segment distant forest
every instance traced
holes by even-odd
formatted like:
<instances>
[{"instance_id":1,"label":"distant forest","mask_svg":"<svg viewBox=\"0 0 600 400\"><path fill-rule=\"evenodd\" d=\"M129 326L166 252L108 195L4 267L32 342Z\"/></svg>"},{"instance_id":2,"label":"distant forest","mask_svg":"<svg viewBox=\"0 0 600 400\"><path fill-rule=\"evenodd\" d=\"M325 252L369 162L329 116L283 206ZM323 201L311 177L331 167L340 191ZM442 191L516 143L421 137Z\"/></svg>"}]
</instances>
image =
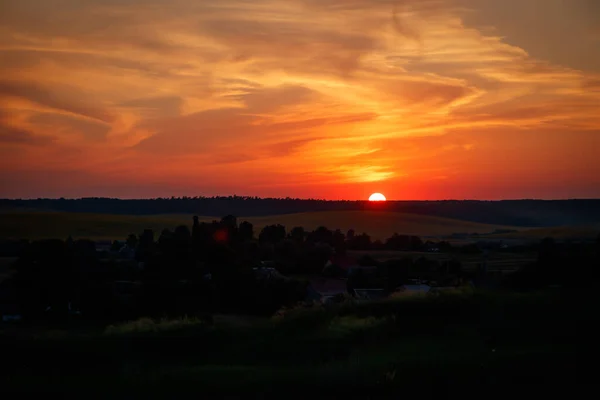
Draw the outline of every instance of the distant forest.
<instances>
[{"instance_id":1,"label":"distant forest","mask_svg":"<svg viewBox=\"0 0 600 400\"><path fill-rule=\"evenodd\" d=\"M516 200L494 201L449 200L439 201L390 201L383 203L376 203L365 201L331 201L312 199L274 198L264 198L240 196L226 197L180 197L128 200L108 198L56 199L0 199L0 209L7 211L19 210L24 211L53 211L137 215L170 214L193 214L205 216L219 216L231 214L241 217L262 216L306 212L372 210L409 213L457 219L483 223L528 227L540 227L564 225L587 225L600 223L600 200L589 199L575 200Z\"/></svg>"}]
</instances>

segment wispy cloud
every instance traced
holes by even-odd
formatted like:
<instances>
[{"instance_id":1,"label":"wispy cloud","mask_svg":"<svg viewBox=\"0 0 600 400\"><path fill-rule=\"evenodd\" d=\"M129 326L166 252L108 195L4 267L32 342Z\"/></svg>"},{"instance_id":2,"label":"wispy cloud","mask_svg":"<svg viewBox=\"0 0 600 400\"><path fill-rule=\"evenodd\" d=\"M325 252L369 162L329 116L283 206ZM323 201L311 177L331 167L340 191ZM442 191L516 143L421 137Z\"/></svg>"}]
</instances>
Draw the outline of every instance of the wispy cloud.
<instances>
[{"instance_id":1,"label":"wispy cloud","mask_svg":"<svg viewBox=\"0 0 600 400\"><path fill-rule=\"evenodd\" d=\"M4 117L0 126L0 145L16 151L2 151L7 174L44 168L48 175L71 167L98 177L104 189L126 180L154 187L160 182L173 182L194 192L207 188L237 188L246 193L295 183L300 194L313 185L387 185L394 190L398 182L422 195L437 197L435 190L448 191L448 186L432 188L429 194L417 184L423 179L456 184L458 188L476 184L478 176L472 167L520 144L519 135L538 138L538 149L531 154L520 152L509 168L487 163L486 172L498 182L519 171L529 171L536 154L555 154L568 169L599 173L592 157L576 165L562 158L566 151L593 145L592 132L600 131L600 72L535 58L536 49L517 46L500 31L468 24L466 17L493 5L491 1L435 0L272 0L242 1L172 0L24 0L3 4L0 19L0 99ZM29 175L1 195L33 195L38 177ZM552 184L543 163L537 163L533 173L545 187ZM436 179L424 172L428 167L436 170ZM581 41L593 41L594 34L581 36Z\"/></svg>"}]
</instances>

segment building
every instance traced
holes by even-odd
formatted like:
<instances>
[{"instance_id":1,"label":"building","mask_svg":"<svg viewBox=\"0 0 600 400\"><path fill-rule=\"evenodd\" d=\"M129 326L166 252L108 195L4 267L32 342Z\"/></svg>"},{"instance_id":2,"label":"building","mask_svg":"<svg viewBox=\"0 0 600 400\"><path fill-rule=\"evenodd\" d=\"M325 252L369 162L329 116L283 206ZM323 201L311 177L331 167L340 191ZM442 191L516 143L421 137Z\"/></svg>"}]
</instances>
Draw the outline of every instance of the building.
<instances>
[{"instance_id":1,"label":"building","mask_svg":"<svg viewBox=\"0 0 600 400\"><path fill-rule=\"evenodd\" d=\"M360 301L378 300L387 297L387 294L384 289L378 289L367 288L363 289L354 289L354 294L356 298Z\"/></svg>"},{"instance_id":2,"label":"building","mask_svg":"<svg viewBox=\"0 0 600 400\"><path fill-rule=\"evenodd\" d=\"M254 267L253 270L255 274L256 277L262 279L287 279L285 276L280 273L279 272L276 268L268 267Z\"/></svg>"},{"instance_id":3,"label":"building","mask_svg":"<svg viewBox=\"0 0 600 400\"><path fill-rule=\"evenodd\" d=\"M330 259L331 264L335 265L344 270L347 270L358 265L358 262L356 258L348 256L349 255L343 254L339 254L335 253Z\"/></svg>"},{"instance_id":4,"label":"building","mask_svg":"<svg viewBox=\"0 0 600 400\"><path fill-rule=\"evenodd\" d=\"M328 303L335 298L345 296L347 293L346 279L333 279L318 277L310 278L307 290L307 301L319 301L324 303Z\"/></svg>"},{"instance_id":5,"label":"building","mask_svg":"<svg viewBox=\"0 0 600 400\"><path fill-rule=\"evenodd\" d=\"M395 289L395 295L425 295L431 291L431 286L418 282L411 282L411 283L403 285Z\"/></svg>"}]
</instances>

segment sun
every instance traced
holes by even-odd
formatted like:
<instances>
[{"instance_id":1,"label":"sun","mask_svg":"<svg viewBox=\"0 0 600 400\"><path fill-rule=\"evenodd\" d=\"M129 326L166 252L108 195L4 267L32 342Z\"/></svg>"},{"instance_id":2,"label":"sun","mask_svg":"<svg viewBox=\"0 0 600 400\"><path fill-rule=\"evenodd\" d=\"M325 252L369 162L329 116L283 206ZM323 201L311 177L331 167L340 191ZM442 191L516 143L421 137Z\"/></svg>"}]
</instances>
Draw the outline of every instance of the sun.
<instances>
[{"instance_id":1,"label":"sun","mask_svg":"<svg viewBox=\"0 0 600 400\"><path fill-rule=\"evenodd\" d=\"M369 200L370 201L386 201L386 197L383 194L379 193L374 193L370 195Z\"/></svg>"}]
</instances>

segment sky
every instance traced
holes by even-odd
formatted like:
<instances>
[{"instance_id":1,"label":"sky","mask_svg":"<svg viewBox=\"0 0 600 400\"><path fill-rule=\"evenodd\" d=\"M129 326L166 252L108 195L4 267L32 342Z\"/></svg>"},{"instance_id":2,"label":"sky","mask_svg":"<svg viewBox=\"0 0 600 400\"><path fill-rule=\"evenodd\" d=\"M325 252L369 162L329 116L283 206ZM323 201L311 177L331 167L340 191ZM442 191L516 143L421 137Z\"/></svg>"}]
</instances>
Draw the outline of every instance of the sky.
<instances>
[{"instance_id":1,"label":"sky","mask_svg":"<svg viewBox=\"0 0 600 400\"><path fill-rule=\"evenodd\" d=\"M68 197L113 197L130 198L229 195L339 199L365 199L373 192L381 192L389 199L453 199L600 198L600 2L591 0L45 0L0 0L0 198Z\"/></svg>"}]
</instances>

